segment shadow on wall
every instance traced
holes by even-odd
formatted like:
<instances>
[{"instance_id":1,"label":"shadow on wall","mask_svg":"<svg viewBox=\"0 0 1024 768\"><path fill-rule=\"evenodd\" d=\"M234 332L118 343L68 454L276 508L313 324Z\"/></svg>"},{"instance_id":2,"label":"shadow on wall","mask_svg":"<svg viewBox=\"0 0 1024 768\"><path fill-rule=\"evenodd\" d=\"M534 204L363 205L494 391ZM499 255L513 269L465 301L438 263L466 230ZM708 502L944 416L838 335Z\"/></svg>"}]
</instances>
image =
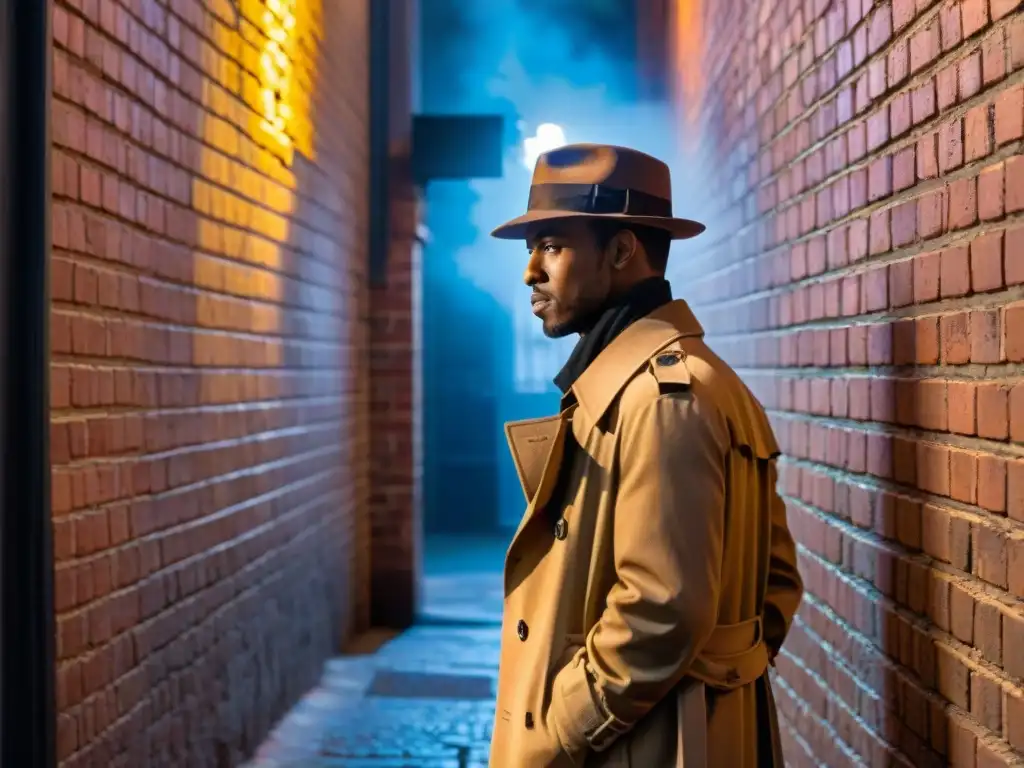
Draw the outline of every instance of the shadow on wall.
<instances>
[{"instance_id":1,"label":"shadow on wall","mask_svg":"<svg viewBox=\"0 0 1024 768\"><path fill-rule=\"evenodd\" d=\"M506 448L502 425L507 420L551 414L558 408L558 392L551 382L576 339L545 340L528 308L528 290L521 281L526 259L524 243L493 240L488 234L495 226L525 210L532 170L523 166L522 141L546 121L562 126L568 141L626 144L672 162L675 144L670 111L665 105L636 101L635 24L629 4L596 4L590 11L562 12L528 0L500 0L486 4L458 3L453 0L423 0L422 86L424 111L436 113L500 113L506 117L504 175L502 179L432 184L427 193L427 221L433 240L425 251L425 477L428 530L458 531L471 516L478 529L516 527L523 509L522 493ZM469 414L458 408L464 394L448 382L461 377L483 383ZM455 454L471 452L479 468L478 484L461 482ZM590 26L596 19L603 30L618 30L614 34L594 35ZM464 367L452 369L449 359L461 359ZM443 423L458 434L443 435Z\"/></svg>"}]
</instances>

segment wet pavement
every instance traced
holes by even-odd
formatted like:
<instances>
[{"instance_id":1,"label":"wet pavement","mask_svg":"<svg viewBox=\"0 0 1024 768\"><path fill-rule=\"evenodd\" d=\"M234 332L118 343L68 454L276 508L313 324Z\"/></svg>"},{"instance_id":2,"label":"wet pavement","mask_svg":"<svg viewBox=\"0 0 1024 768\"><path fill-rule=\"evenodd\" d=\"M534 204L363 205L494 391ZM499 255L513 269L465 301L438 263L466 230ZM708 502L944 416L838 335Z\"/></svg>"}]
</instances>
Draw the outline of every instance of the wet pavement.
<instances>
[{"instance_id":1,"label":"wet pavement","mask_svg":"<svg viewBox=\"0 0 1024 768\"><path fill-rule=\"evenodd\" d=\"M403 634L371 633L358 640L349 654L329 661L319 687L307 694L276 728L245 768L484 768L487 764L497 671L502 590L500 570L507 541L480 539L433 539L428 542L425 563L424 604L419 624Z\"/></svg>"}]
</instances>

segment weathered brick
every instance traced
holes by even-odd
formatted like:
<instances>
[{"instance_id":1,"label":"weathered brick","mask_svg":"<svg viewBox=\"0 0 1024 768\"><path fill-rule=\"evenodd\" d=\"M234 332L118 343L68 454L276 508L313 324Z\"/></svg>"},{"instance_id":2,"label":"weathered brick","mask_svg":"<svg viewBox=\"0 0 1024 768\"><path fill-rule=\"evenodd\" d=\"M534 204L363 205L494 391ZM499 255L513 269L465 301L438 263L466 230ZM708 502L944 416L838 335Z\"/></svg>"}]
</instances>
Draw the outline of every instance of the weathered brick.
<instances>
[{"instance_id":1,"label":"weathered brick","mask_svg":"<svg viewBox=\"0 0 1024 768\"><path fill-rule=\"evenodd\" d=\"M264 99L275 94L259 65L269 32L288 35L283 21L271 30L264 4L169 3L59 2L54 3L52 410L53 513L56 568L60 762L68 766L111 766L239 764L289 704L314 683L342 636L367 623L373 514L392 520L390 568L412 570L412 489L414 483L411 374L413 328L408 322L416 266L410 256L415 213L397 209L389 288L370 294L363 232L367 229L367 2L328 3L296 20L302 42L288 64L292 114L282 135L262 126ZM369 354L381 317L397 319L382 334L395 351L383 366ZM375 431L375 393L389 393L399 413ZM370 474L377 465L389 467L387 478Z\"/></svg>"},{"instance_id":2,"label":"weathered brick","mask_svg":"<svg viewBox=\"0 0 1024 768\"><path fill-rule=\"evenodd\" d=\"M793 764L842 764L834 744L837 740L866 764L887 764L892 749L919 766L1006 764L1006 751L989 747L1017 735L1020 663L1008 639L1020 633L1005 606L1024 596L1024 542L998 518L1024 519L1024 464L1005 447L1024 439L1024 388L1011 365L1024 361L1024 312L1014 291L1024 282L1024 231L1015 220L1024 207L1024 166L1017 145L1024 131L1022 86L1006 76L1024 66L1024 20L1003 0L845 2L845 25L827 21L828 3L803 5L823 15L799 55L811 69L816 61L830 60L798 106L778 87L787 50L797 59L797 41L779 39L778 64L761 41L755 3L741 2L732 10L707 10L706 71L734 72L738 82L757 81L734 105L721 89L702 91L701 109L720 117L706 143L731 152L747 141L771 139L781 122L753 133L738 118L747 109L782 110L791 125L809 124L805 136L790 130L788 144L808 152L798 171L785 170L794 153L766 173L793 195L810 183L831 189L828 206L814 200L791 206L787 225L775 228L780 250L812 242L802 234L811 219L827 245L817 272L802 266L802 280L813 274L821 288L792 291L790 266L775 287L792 298L779 304L796 333L779 341L785 352L779 368L743 370L762 387L787 378L788 367L828 364L828 386L819 375L793 388L787 402L801 413L784 427L784 450L801 463L785 486L812 601L804 606L786 651L801 662L779 667L787 689L786 727L811 729L808 718L822 718L836 727L830 738L805 739L809 753L790 753ZM754 330L709 300L694 300L698 313L706 312L709 342L743 367L748 347L729 336ZM859 720L835 717L846 698L832 656L862 672ZM717 189L710 174L699 188L725 220L739 220L742 203ZM714 268L707 257L698 266L672 265L673 274L688 280ZM891 663L891 676L864 666L867 654L884 654ZM927 684L936 697L926 705L902 674ZM833 105L825 87L836 73L846 82ZM794 517L801 503L818 509L821 515ZM807 671L833 685L809 688ZM730 296L750 290L730 277ZM872 588L893 601L872 606ZM943 708L944 701L961 708L954 717ZM851 523L873 538L848 534ZM829 333L816 334L815 326L825 320Z\"/></svg>"}]
</instances>

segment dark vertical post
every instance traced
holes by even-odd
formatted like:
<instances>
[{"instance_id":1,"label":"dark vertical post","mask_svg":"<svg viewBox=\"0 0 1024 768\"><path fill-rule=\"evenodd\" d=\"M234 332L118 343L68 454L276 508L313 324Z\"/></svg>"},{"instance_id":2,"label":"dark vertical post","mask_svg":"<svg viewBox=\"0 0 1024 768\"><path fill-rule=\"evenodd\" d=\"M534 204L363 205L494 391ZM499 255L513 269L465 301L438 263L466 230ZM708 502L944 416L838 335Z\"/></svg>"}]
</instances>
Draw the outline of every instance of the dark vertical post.
<instances>
[{"instance_id":1,"label":"dark vertical post","mask_svg":"<svg viewBox=\"0 0 1024 768\"><path fill-rule=\"evenodd\" d=\"M3 9L0 21L0 192L0 467L0 705L0 765L51 768L56 764L54 676L55 672L52 529L50 503L49 414L49 321L50 195L51 3L47 0L0 0Z\"/></svg>"},{"instance_id":2,"label":"dark vertical post","mask_svg":"<svg viewBox=\"0 0 1024 768\"><path fill-rule=\"evenodd\" d=\"M370 5L369 41L370 45L369 102L370 202L369 209L369 273L371 285L377 287L385 284L391 226L389 177L390 173L390 94L391 0L374 0Z\"/></svg>"}]
</instances>

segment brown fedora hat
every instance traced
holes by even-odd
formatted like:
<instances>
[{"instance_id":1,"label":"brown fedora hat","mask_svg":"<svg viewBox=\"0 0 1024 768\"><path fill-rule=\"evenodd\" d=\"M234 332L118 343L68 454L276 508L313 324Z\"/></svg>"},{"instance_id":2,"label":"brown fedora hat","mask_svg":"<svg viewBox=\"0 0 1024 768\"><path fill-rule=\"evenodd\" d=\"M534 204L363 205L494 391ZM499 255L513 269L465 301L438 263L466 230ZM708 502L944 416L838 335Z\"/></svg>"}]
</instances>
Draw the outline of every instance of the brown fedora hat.
<instances>
[{"instance_id":1,"label":"brown fedora hat","mask_svg":"<svg viewBox=\"0 0 1024 768\"><path fill-rule=\"evenodd\" d=\"M491 234L498 239L525 239L530 226L540 222L577 217L606 219L665 230L675 239L688 239L701 234L706 226L695 221L672 217L670 169L665 163L640 151L611 145L575 144L550 151L539 156L533 174L527 212L496 228Z\"/></svg>"}]
</instances>

